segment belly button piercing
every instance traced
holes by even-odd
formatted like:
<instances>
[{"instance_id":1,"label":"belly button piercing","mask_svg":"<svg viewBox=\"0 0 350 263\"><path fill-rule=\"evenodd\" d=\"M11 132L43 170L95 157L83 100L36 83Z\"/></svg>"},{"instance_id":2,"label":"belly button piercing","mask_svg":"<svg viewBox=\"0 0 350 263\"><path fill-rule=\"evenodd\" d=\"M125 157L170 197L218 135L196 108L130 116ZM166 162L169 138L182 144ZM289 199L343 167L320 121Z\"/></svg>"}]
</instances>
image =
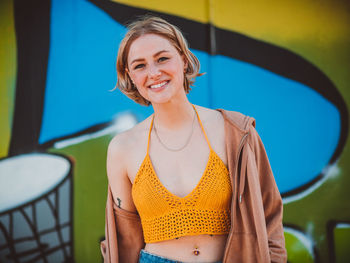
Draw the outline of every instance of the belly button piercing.
<instances>
[{"instance_id":1,"label":"belly button piercing","mask_svg":"<svg viewBox=\"0 0 350 263\"><path fill-rule=\"evenodd\" d=\"M200 254L200 250L199 252L197 245L193 251L194 255L198 256Z\"/></svg>"}]
</instances>

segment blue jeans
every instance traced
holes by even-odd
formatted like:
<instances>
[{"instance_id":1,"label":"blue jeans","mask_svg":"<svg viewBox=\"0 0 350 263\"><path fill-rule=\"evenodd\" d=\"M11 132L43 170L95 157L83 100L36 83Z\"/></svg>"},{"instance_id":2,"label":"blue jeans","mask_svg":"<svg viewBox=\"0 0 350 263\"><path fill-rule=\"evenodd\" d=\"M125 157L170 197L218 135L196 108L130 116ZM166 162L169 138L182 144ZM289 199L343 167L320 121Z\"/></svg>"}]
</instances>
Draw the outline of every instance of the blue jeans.
<instances>
[{"instance_id":1,"label":"blue jeans","mask_svg":"<svg viewBox=\"0 0 350 263\"><path fill-rule=\"evenodd\" d=\"M174 260L168 259L164 257L153 254L150 253L142 249L140 252L139 263L182 263L182 262ZM217 262L214 263L221 263L221 261Z\"/></svg>"}]
</instances>

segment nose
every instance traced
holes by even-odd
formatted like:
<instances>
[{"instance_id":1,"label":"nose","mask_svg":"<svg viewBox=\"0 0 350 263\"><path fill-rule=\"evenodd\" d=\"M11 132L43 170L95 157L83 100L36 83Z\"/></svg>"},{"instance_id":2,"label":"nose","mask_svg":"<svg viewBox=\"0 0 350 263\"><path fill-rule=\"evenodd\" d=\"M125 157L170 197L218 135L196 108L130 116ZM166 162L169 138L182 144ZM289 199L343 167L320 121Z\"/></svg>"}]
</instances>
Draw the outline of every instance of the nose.
<instances>
[{"instance_id":1,"label":"nose","mask_svg":"<svg viewBox=\"0 0 350 263\"><path fill-rule=\"evenodd\" d=\"M159 69L156 65L150 65L149 68L148 74L151 79L156 79L160 77L161 73Z\"/></svg>"}]
</instances>

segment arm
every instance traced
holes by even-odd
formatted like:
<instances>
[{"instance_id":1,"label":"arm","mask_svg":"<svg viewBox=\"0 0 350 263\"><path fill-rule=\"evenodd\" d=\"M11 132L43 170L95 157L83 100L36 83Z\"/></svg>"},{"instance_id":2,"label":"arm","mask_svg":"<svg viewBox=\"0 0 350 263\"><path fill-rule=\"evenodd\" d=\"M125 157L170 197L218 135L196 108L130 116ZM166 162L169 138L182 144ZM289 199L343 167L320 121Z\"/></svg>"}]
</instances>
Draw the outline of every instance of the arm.
<instances>
[{"instance_id":1,"label":"arm","mask_svg":"<svg viewBox=\"0 0 350 263\"><path fill-rule=\"evenodd\" d=\"M136 208L134 204L132 199L131 192L132 185L127 174L126 158L126 152L127 146L125 142L127 138L126 138L125 134L119 134L112 139L108 147L107 156L107 173L109 185L111 189L113 198L118 208L126 210L130 212L136 213Z\"/></svg>"},{"instance_id":2,"label":"arm","mask_svg":"<svg viewBox=\"0 0 350 263\"><path fill-rule=\"evenodd\" d=\"M282 224L283 210L283 205L280 193L277 187L269 161L262 141L255 128L251 125L250 132L251 146L255 156L256 166L258 171L261 191L265 217L267 233L271 262L287 262L287 255L285 247L284 233Z\"/></svg>"},{"instance_id":3,"label":"arm","mask_svg":"<svg viewBox=\"0 0 350 263\"><path fill-rule=\"evenodd\" d=\"M134 263L138 262L138 255L140 250L144 245L143 237L140 219L137 213L131 197L131 184L126 171L125 154L122 135L118 135L109 144L107 156L107 174L109 183L108 190L108 194L106 208L106 215L105 232L106 238L101 244L101 250L104 258L104 262L115 263L134 262Z\"/></svg>"}]
</instances>

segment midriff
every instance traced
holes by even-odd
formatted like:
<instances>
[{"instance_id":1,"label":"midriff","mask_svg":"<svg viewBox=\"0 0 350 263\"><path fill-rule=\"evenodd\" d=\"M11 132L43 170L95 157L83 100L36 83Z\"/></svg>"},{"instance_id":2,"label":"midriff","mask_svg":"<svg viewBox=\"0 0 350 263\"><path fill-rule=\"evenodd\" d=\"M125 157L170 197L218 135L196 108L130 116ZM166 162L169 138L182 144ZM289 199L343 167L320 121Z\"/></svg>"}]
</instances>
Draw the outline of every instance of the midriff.
<instances>
[{"instance_id":1,"label":"midriff","mask_svg":"<svg viewBox=\"0 0 350 263\"><path fill-rule=\"evenodd\" d=\"M227 233L222 235L214 235L212 236L208 235L186 236L175 239L169 240L153 243L146 243L145 250L153 254L165 257L169 259L176 260L184 262L214 262L221 261L223 258L227 237ZM195 256L194 251L197 246L199 254Z\"/></svg>"}]
</instances>

